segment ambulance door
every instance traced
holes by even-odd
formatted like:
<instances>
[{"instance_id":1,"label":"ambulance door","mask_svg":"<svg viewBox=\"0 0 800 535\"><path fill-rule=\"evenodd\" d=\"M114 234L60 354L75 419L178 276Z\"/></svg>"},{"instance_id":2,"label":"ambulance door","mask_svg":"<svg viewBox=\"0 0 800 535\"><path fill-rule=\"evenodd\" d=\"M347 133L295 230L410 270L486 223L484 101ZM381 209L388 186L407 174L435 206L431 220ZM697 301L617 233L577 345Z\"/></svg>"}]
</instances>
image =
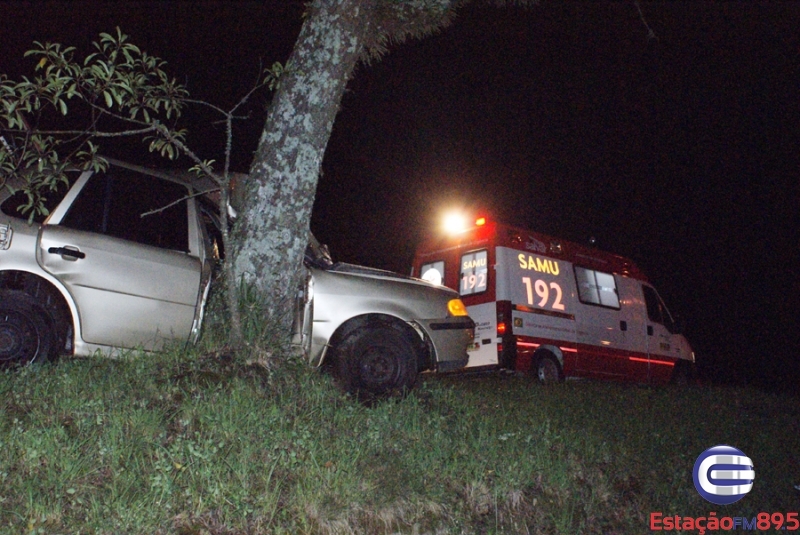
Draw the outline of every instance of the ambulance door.
<instances>
[{"instance_id":1,"label":"ambulance door","mask_svg":"<svg viewBox=\"0 0 800 535\"><path fill-rule=\"evenodd\" d=\"M618 277L620 299L619 324L622 346L627 354L627 376L630 380L640 382L650 382L650 366L647 329L648 319L641 282L637 280L625 277Z\"/></svg>"},{"instance_id":2,"label":"ambulance door","mask_svg":"<svg viewBox=\"0 0 800 535\"><path fill-rule=\"evenodd\" d=\"M574 270L580 304L576 314L578 350L577 366L580 375L611 379L625 378L628 373L628 361L625 352L625 334L620 327L620 303L616 278L614 274L576 266Z\"/></svg>"},{"instance_id":3,"label":"ambulance door","mask_svg":"<svg viewBox=\"0 0 800 535\"><path fill-rule=\"evenodd\" d=\"M647 345L650 363L650 370L651 380L658 382L667 382L671 375L676 355L680 353L679 341L674 340L675 325L669 312L654 288L647 285L642 285L648 321L646 325Z\"/></svg>"},{"instance_id":4,"label":"ambulance door","mask_svg":"<svg viewBox=\"0 0 800 535\"><path fill-rule=\"evenodd\" d=\"M533 360L538 349L546 349L555 355L563 369L565 375L573 375L577 353L576 332L576 309L575 292L570 263L530 252L525 252L503 247L497 247L497 302L507 301L511 303L512 323L510 327L516 344L516 370L526 371L536 364Z\"/></svg>"},{"instance_id":5,"label":"ambulance door","mask_svg":"<svg viewBox=\"0 0 800 535\"><path fill-rule=\"evenodd\" d=\"M475 338L468 348L469 359L467 367L472 368L490 366L496 366L498 362L497 308L494 298L494 281L489 269L490 260L490 249L483 248L476 250L468 250L458 249L452 250L421 265L420 270L420 278L438 285L443 285L458 291L468 310L469 315L475 323Z\"/></svg>"},{"instance_id":6,"label":"ambulance door","mask_svg":"<svg viewBox=\"0 0 800 535\"><path fill-rule=\"evenodd\" d=\"M470 316L475 323L475 337L473 343L468 350L469 356L468 368L495 366L499 364L498 347L500 340L497 331L497 305L494 292L495 278L489 266L493 259L492 250L488 248L464 251L459 254L459 265L457 287L460 295L468 310Z\"/></svg>"}]
</instances>

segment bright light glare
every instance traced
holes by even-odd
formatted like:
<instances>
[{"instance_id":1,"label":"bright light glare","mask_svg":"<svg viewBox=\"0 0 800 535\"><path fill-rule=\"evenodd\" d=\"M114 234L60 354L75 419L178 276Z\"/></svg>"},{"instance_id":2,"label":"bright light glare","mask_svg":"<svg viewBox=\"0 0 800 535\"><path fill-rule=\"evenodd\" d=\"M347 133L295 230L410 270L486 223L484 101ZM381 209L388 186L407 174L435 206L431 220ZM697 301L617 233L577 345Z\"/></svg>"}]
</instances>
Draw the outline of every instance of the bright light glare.
<instances>
[{"instance_id":1,"label":"bright light glare","mask_svg":"<svg viewBox=\"0 0 800 535\"><path fill-rule=\"evenodd\" d=\"M442 274L438 270L434 268L429 268L426 272L422 274L421 279L429 282L435 285L440 286L442 285Z\"/></svg>"},{"instance_id":2,"label":"bright light glare","mask_svg":"<svg viewBox=\"0 0 800 535\"><path fill-rule=\"evenodd\" d=\"M462 231L466 229L466 220L464 216L460 214L455 213L451 213L446 216L444 222L444 227L446 232L451 233L457 233Z\"/></svg>"}]
</instances>

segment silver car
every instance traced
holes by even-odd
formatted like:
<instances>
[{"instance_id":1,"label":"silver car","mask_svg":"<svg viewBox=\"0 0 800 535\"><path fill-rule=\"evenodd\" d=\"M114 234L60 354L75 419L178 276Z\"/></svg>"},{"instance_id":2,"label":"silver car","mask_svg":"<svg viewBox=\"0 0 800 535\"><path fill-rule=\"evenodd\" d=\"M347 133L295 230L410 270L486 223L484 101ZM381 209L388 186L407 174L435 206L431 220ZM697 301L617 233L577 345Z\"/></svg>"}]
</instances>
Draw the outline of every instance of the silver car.
<instances>
[{"instance_id":1,"label":"silver car","mask_svg":"<svg viewBox=\"0 0 800 535\"><path fill-rule=\"evenodd\" d=\"M108 171L73 173L64 191L48 193L48 215L29 223L18 208L27 202L27 196L0 188L0 363L27 363L61 354L88 355L98 350L110 354L121 348L159 349L169 341L194 341L198 338L218 250L209 236L204 218L209 219L190 183L179 176L111 160ZM473 323L455 292L418 280L374 269L333 262L312 236L306 261L307 281L298 291L295 319L295 340L313 366L330 365L346 391L378 397L411 389L419 371L448 371L462 368L468 361L466 349L472 338Z\"/></svg>"},{"instance_id":2,"label":"silver car","mask_svg":"<svg viewBox=\"0 0 800 535\"><path fill-rule=\"evenodd\" d=\"M25 194L11 195L7 188L0 188L0 362L32 362L63 353L87 355L97 350L110 354L119 348L159 349L165 342L194 340L198 337L213 267L213 254L191 185L178 177L112 160L107 172L71 173L63 191L47 192L50 214L30 224L18 208L26 202Z\"/></svg>"},{"instance_id":3,"label":"silver car","mask_svg":"<svg viewBox=\"0 0 800 535\"><path fill-rule=\"evenodd\" d=\"M475 325L455 291L417 279L382 270L332 261L327 251L311 235L306 254L307 279L298 295L294 326L294 339L313 366L328 365L343 388L362 397L382 396L405 392L413 386L419 372L428 371L446 372L462 369L468 362L467 347L471 341Z\"/></svg>"}]
</instances>

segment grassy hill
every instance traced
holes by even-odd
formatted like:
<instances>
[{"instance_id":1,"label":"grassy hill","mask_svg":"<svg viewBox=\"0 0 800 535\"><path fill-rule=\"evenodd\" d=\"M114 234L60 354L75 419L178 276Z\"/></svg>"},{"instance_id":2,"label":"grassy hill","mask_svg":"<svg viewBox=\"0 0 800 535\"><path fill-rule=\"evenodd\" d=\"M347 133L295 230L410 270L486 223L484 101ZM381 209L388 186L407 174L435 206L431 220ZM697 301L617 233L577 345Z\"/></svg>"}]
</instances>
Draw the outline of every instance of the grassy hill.
<instances>
[{"instance_id":1,"label":"grassy hill","mask_svg":"<svg viewBox=\"0 0 800 535\"><path fill-rule=\"evenodd\" d=\"M660 388L579 381L544 388L526 377L502 373L472 376L425 377L407 399L365 407L342 395L326 376L293 362L276 367L262 362L237 363L179 352L111 360L93 358L0 373L0 533L200 534L567 533L648 533L651 512L684 516L755 517L758 513L797 512L800 496L791 486L800 482L800 405L797 398L729 387ZM743 450L755 463L756 478L753 491L735 504L716 507L699 496L692 483L692 466L700 453L716 444L729 444Z\"/></svg>"}]
</instances>

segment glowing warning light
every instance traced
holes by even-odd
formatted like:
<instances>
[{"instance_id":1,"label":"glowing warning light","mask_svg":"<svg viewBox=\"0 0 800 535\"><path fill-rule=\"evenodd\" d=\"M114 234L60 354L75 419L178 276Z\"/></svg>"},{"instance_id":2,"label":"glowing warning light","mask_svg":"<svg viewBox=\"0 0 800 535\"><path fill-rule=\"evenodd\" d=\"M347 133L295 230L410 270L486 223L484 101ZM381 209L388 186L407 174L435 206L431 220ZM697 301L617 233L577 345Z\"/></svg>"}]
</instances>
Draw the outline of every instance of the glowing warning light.
<instances>
[{"instance_id":1,"label":"glowing warning light","mask_svg":"<svg viewBox=\"0 0 800 535\"><path fill-rule=\"evenodd\" d=\"M444 222L444 227L447 232L453 234L461 232L466 229L466 220L463 215L456 213L451 213L446 216Z\"/></svg>"},{"instance_id":2,"label":"glowing warning light","mask_svg":"<svg viewBox=\"0 0 800 535\"><path fill-rule=\"evenodd\" d=\"M486 224L486 218L484 217L478 217L475 222L475 226L482 226Z\"/></svg>"}]
</instances>

